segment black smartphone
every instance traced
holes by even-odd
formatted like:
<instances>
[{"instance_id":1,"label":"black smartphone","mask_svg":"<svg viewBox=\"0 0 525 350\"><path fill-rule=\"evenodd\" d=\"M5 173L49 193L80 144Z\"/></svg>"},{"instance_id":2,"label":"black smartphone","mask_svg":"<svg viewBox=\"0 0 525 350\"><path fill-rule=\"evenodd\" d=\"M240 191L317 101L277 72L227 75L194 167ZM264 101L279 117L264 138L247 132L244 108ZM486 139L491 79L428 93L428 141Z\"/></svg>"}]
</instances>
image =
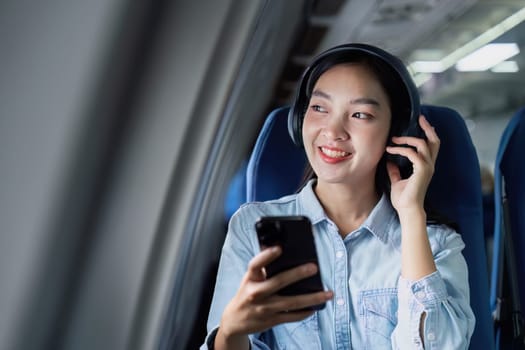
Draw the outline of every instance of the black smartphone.
<instances>
[{"instance_id":1,"label":"black smartphone","mask_svg":"<svg viewBox=\"0 0 525 350\"><path fill-rule=\"evenodd\" d=\"M281 272L302 264L309 263L315 263L318 267L318 272L314 275L298 281L281 289L277 294L284 295L296 295L316 292L324 290L321 279L315 243L310 220L305 216L266 216L258 219L255 224L258 239L261 250L271 246L279 245L282 249L282 253L277 259L273 261L265 267L267 277L271 277ZM324 308L324 303L308 308L318 310Z\"/></svg>"}]
</instances>

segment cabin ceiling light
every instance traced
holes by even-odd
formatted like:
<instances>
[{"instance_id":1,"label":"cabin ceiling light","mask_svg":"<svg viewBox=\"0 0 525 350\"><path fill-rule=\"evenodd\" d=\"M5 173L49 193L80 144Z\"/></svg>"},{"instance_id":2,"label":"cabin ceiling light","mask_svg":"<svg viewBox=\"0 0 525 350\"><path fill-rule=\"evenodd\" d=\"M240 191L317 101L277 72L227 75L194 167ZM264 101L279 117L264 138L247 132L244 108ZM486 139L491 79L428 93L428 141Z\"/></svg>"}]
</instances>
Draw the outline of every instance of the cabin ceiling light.
<instances>
[{"instance_id":1,"label":"cabin ceiling light","mask_svg":"<svg viewBox=\"0 0 525 350\"><path fill-rule=\"evenodd\" d=\"M443 71L455 65L460 60L467 55L489 43L510 30L525 20L525 7L524 7L499 23L492 27L464 45L455 50L438 61L440 64L440 69ZM416 66L412 63L408 67L415 75L419 73L430 73L428 72L420 72L417 70L417 66L421 66L421 62ZM439 65L432 63L435 67Z\"/></svg>"},{"instance_id":2,"label":"cabin ceiling light","mask_svg":"<svg viewBox=\"0 0 525 350\"><path fill-rule=\"evenodd\" d=\"M511 57L516 55L520 52L516 43L490 43L476 50L458 61L455 66L457 70L462 72L473 71L484 71L489 69Z\"/></svg>"},{"instance_id":3,"label":"cabin ceiling light","mask_svg":"<svg viewBox=\"0 0 525 350\"><path fill-rule=\"evenodd\" d=\"M412 68L415 72L426 73L440 73L444 71L445 70L441 61L416 61L411 64L411 70Z\"/></svg>"},{"instance_id":4,"label":"cabin ceiling light","mask_svg":"<svg viewBox=\"0 0 525 350\"><path fill-rule=\"evenodd\" d=\"M519 69L518 65L516 61L504 61L500 63L491 68L491 71L495 73L514 73L519 71Z\"/></svg>"}]
</instances>

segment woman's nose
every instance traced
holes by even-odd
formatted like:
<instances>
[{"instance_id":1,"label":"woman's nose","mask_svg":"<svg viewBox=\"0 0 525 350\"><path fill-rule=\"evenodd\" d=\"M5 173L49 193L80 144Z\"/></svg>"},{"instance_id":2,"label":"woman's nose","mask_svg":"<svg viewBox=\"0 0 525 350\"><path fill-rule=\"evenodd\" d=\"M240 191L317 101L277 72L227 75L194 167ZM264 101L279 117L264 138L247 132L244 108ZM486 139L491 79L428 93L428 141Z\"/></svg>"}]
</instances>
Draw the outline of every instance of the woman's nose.
<instances>
[{"instance_id":1,"label":"woman's nose","mask_svg":"<svg viewBox=\"0 0 525 350\"><path fill-rule=\"evenodd\" d=\"M336 140L343 141L349 139L350 135L346 129L344 123L346 112L345 115L335 115L331 116L324 127L323 134L324 132L325 136L331 140Z\"/></svg>"}]
</instances>

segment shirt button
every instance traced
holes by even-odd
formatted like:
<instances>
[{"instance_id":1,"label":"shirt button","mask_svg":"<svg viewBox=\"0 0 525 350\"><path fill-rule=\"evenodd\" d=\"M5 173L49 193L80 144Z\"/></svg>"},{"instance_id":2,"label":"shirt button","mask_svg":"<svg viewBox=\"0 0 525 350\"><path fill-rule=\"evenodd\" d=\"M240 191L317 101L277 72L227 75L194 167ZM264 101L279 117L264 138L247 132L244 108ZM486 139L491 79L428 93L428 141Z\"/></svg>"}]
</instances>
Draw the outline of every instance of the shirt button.
<instances>
[{"instance_id":1,"label":"shirt button","mask_svg":"<svg viewBox=\"0 0 525 350\"><path fill-rule=\"evenodd\" d=\"M342 306L346 303L345 302L343 298L338 298L336 302L337 302L337 305Z\"/></svg>"},{"instance_id":2,"label":"shirt button","mask_svg":"<svg viewBox=\"0 0 525 350\"><path fill-rule=\"evenodd\" d=\"M426 297L426 293L423 291L418 291L417 293L416 291L416 296L418 299L422 299Z\"/></svg>"},{"instance_id":3,"label":"shirt button","mask_svg":"<svg viewBox=\"0 0 525 350\"><path fill-rule=\"evenodd\" d=\"M336 253L336 257L340 259L340 257L341 259L344 255L343 251L337 251Z\"/></svg>"},{"instance_id":4,"label":"shirt button","mask_svg":"<svg viewBox=\"0 0 525 350\"><path fill-rule=\"evenodd\" d=\"M435 340L435 334L433 332L429 332L427 336L427 339L431 341Z\"/></svg>"}]
</instances>

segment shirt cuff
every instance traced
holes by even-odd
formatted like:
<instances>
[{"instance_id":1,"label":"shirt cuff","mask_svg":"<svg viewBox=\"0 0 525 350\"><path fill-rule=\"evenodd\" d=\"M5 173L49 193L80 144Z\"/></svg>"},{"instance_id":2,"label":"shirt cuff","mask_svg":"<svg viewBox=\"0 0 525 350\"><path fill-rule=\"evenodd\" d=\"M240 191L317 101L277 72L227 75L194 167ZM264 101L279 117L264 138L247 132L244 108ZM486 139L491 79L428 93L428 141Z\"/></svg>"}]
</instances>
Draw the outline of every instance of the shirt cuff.
<instances>
[{"instance_id":1,"label":"shirt cuff","mask_svg":"<svg viewBox=\"0 0 525 350\"><path fill-rule=\"evenodd\" d=\"M204 344L201 346L200 350L213 350L214 348L214 343L217 332L219 327L215 327L211 332L210 331L206 337Z\"/></svg>"},{"instance_id":2,"label":"shirt cuff","mask_svg":"<svg viewBox=\"0 0 525 350\"><path fill-rule=\"evenodd\" d=\"M208 334L206 337L205 342L201 347L200 350L214 350L214 342L219 328L218 326L215 328L210 332ZM250 336L249 338L249 350L253 349L252 344L252 340Z\"/></svg>"},{"instance_id":3,"label":"shirt cuff","mask_svg":"<svg viewBox=\"0 0 525 350\"><path fill-rule=\"evenodd\" d=\"M438 270L416 281L411 281L400 276L398 286L398 290L400 299L408 304L408 305L416 303L423 307L424 310L434 307L447 299L447 292L445 284Z\"/></svg>"}]
</instances>

